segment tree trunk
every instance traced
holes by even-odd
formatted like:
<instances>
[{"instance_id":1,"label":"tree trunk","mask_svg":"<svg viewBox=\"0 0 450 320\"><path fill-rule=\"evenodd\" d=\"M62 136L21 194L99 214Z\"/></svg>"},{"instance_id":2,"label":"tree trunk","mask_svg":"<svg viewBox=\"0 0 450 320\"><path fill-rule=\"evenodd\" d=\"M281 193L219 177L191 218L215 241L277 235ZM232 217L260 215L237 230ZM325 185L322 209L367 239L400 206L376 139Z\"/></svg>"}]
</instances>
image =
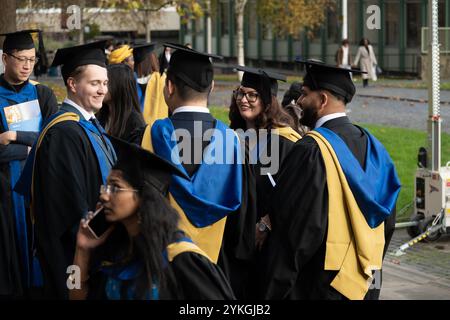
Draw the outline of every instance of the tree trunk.
<instances>
[{"instance_id":1,"label":"tree trunk","mask_svg":"<svg viewBox=\"0 0 450 320\"><path fill-rule=\"evenodd\" d=\"M211 2L212 1L208 0L206 2L206 18L207 38L207 46L206 51L211 54L212 52L212 30L211 11Z\"/></svg>"},{"instance_id":2,"label":"tree trunk","mask_svg":"<svg viewBox=\"0 0 450 320\"><path fill-rule=\"evenodd\" d=\"M84 10L86 6L86 2L87 1L83 0L79 2L80 12L80 17L81 27L79 31L79 35L78 40L79 45L85 44L84 43L84 28L86 24L86 22L83 17L84 15Z\"/></svg>"},{"instance_id":3,"label":"tree trunk","mask_svg":"<svg viewBox=\"0 0 450 320\"><path fill-rule=\"evenodd\" d=\"M235 5L235 10L237 22L237 40L238 64L241 65L245 65L244 41L244 14L245 6L247 2L247 0L236 0ZM242 77L243 73L239 71L239 80L242 80Z\"/></svg>"},{"instance_id":4,"label":"tree trunk","mask_svg":"<svg viewBox=\"0 0 450 320\"><path fill-rule=\"evenodd\" d=\"M144 15L145 19L144 20L146 36L146 41L147 43L151 42L151 27L150 14L150 10L145 10Z\"/></svg>"},{"instance_id":5,"label":"tree trunk","mask_svg":"<svg viewBox=\"0 0 450 320\"><path fill-rule=\"evenodd\" d=\"M15 32L16 30L16 0L5 0L3 1L2 2L2 8L0 16L0 33L4 33ZM1 37L2 39L3 41L3 37Z\"/></svg>"}]
</instances>

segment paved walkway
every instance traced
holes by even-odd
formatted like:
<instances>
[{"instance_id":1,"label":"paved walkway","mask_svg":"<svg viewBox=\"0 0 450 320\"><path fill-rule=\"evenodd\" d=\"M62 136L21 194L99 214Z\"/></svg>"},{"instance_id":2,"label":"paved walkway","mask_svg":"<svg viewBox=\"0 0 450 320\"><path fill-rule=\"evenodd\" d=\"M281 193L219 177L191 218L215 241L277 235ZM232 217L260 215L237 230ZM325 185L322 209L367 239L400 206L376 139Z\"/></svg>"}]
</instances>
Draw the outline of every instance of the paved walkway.
<instances>
[{"instance_id":1,"label":"paved walkway","mask_svg":"<svg viewBox=\"0 0 450 320\"><path fill-rule=\"evenodd\" d=\"M427 131L428 107L428 91L424 89L408 89L381 87L375 84L367 88L357 85L356 94L351 103L347 105L347 111L353 122L375 124ZM210 98L210 105L228 107L230 103L231 93L238 83L218 81ZM441 91L441 101L446 103L441 104L442 132L450 133L450 91ZM278 96L280 100L289 86L284 83L280 85Z\"/></svg>"},{"instance_id":2,"label":"paved walkway","mask_svg":"<svg viewBox=\"0 0 450 320\"><path fill-rule=\"evenodd\" d=\"M381 294L380 298L385 300L400 299L414 299L433 300L450 299L450 235L444 235L438 240L432 243L420 242L405 251L404 255L397 257L390 254L398 249L400 245L411 239L403 228L395 231L394 235L384 262L383 282Z\"/></svg>"}]
</instances>

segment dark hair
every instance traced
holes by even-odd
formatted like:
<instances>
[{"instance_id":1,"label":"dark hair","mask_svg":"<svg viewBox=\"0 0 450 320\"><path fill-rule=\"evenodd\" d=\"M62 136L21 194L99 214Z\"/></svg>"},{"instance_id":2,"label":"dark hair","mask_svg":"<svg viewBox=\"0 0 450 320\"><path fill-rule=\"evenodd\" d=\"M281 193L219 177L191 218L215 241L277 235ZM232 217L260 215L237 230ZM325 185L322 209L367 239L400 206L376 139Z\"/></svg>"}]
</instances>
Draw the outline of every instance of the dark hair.
<instances>
[{"instance_id":1,"label":"dark hair","mask_svg":"<svg viewBox=\"0 0 450 320\"><path fill-rule=\"evenodd\" d=\"M155 54L152 52L149 54L145 55L145 57L143 61L139 63L135 63L134 69L138 76L138 78L145 77L153 73L154 72L160 72L160 68L158 59Z\"/></svg>"},{"instance_id":2,"label":"dark hair","mask_svg":"<svg viewBox=\"0 0 450 320\"><path fill-rule=\"evenodd\" d=\"M144 122L140 109L137 93L136 81L133 73L129 66L124 64L113 64L107 66L108 78L108 91L110 95L110 100L106 103L104 103L97 116L102 123L104 123L107 133L113 136L121 138L125 132L127 122L132 112L134 111L142 117L142 122Z\"/></svg>"},{"instance_id":3,"label":"dark hair","mask_svg":"<svg viewBox=\"0 0 450 320\"><path fill-rule=\"evenodd\" d=\"M343 39L342 41L342 45L346 45L350 43L349 42L348 39Z\"/></svg>"},{"instance_id":4,"label":"dark hair","mask_svg":"<svg viewBox=\"0 0 450 320\"><path fill-rule=\"evenodd\" d=\"M275 96L271 96L271 103L263 107L263 111L259 114L255 120L255 124L257 129L269 129L289 126L295 128L294 120L292 118L287 112L283 110ZM240 114L236 99L232 95L229 113L230 124L230 128L235 129L247 129L245 121Z\"/></svg>"},{"instance_id":5,"label":"dark hair","mask_svg":"<svg viewBox=\"0 0 450 320\"><path fill-rule=\"evenodd\" d=\"M194 100L207 99L210 93L212 84L211 83L208 87L201 91L198 91L194 89L187 85L184 81L177 77L174 73L170 71L170 68L168 68L166 74L167 72L166 84L169 79L176 87L179 95L181 99L186 100Z\"/></svg>"},{"instance_id":6,"label":"dark hair","mask_svg":"<svg viewBox=\"0 0 450 320\"><path fill-rule=\"evenodd\" d=\"M365 42L366 39L367 41L368 46L370 43L370 41L366 38L362 38L360 41L359 45L361 46L365 46L364 42Z\"/></svg>"},{"instance_id":7,"label":"dark hair","mask_svg":"<svg viewBox=\"0 0 450 320\"><path fill-rule=\"evenodd\" d=\"M298 82L293 82L290 87L285 93L281 104L283 108L290 104L293 99L296 102L301 95L301 91L302 83Z\"/></svg>"},{"instance_id":8,"label":"dark hair","mask_svg":"<svg viewBox=\"0 0 450 320\"><path fill-rule=\"evenodd\" d=\"M143 262L143 266L145 271L142 275L142 281L138 282L141 284L137 289L137 294L144 298L148 289L155 285L160 289L167 286L167 280L164 276L164 269L165 265L163 253L171 242L175 241L174 237L178 228L178 213L171 206L166 198L154 187L149 183L144 174L144 184L139 193L140 197L140 202L138 214L140 221L140 232L138 236L133 239L135 246L135 254L138 259Z\"/></svg>"}]
</instances>

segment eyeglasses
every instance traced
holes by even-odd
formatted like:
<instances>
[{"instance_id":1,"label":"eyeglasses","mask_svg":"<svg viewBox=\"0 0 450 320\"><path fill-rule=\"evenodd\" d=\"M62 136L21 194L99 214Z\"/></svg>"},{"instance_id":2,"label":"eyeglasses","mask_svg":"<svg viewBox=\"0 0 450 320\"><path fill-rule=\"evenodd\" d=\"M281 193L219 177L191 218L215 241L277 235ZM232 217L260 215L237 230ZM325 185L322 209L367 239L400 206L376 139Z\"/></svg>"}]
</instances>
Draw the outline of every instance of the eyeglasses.
<instances>
[{"instance_id":1,"label":"eyeglasses","mask_svg":"<svg viewBox=\"0 0 450 320\"><path fill-rule=\"evenodd\" d=\"M22 64L27 64L25 63L30 62L31 65L33 65L38 62L39 58L37 57L30 58L22 57L18 57L12 54L6 54L14 58L20 62Z\"/></svg>"},{"instance_id":2,"label":"eyeglasses","mask_svg":"<svg viewBox=\"0 0 450 320\"><path fill-rule=\"evenodd\" d=\"M100 194L101 194L105 193L109 195L114 194L118 194L116 193L127 191L134 192L138 192L138 190L125 188L121 188L113 185L101 185L100 188Z\"/></svg>"},{"instance_id":3,"label":"eyeglasses","mask_svg":"<svg viewBox=\"0 0 450 320\"><path fill-rule=\"evenodd\" d=\"M242 100L244 96L246 97L247 101L252 103L256 101L258 99L259 95L257 92L253 91L249 92L245 92L241 90L234 90L233 93L233 97L237 100Z\"/></svg>"}]
</instances>

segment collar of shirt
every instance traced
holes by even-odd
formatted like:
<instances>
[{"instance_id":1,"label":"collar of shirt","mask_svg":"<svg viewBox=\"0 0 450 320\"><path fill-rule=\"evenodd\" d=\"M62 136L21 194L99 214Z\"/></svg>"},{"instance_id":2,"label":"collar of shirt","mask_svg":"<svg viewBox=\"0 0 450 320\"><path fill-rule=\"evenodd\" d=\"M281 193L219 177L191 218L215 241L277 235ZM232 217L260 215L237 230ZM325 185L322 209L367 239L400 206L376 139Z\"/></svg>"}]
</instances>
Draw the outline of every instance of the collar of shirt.
<instances>
[{"instance_id":1,"label":"collar of shirt","mask_svg":"<svg viewBox=\"0 0 450 320\"><path fill-rule=\"evenodd\" d=\"M28 79L19 85L13 85L6 81L6 80L4 77L4 73L0 75L0 86L2 86L11 91L18 92L29 82L29 79Z\"/></svg>"},{"instance_id":2,"label":"collar of shirt","mask_svg":"<svg viewBox=\"0 0 450 320\"><path fill-rule=\"evenodd\" d=\"M95 113L86 111L85 109L78 105L73 101L68 98L64 98L66 99L62 102L72 106L78 110L83 116L85 119L85 120L89 121L93 116L95 118L94 114Z\"/></svg>"},{"instance_id":3,"label":"collar of shirt","mask_svg":"<svg viewBox=\"0 0 450 320\"><path fill-rule=\"evenodd\" d=\"M195 106L183 106L175 109L172 114L175 114L181 112L189 112L206 113L210 113L210 111L207 107Z\"/></svg>"},{"instance_id":4,"label":"collar of shirt","mask_svg":"<svg viewBox=\"0 0 450 320\"><path fill-rule=\"evenodd\" d=\"M335 113L324 116L317 120L319 121L316 122L315 129L316 129L320 127L325 123L330 120L346 116L346 113L342 112L343 113Z\"/></svg>"}]
</instances>

